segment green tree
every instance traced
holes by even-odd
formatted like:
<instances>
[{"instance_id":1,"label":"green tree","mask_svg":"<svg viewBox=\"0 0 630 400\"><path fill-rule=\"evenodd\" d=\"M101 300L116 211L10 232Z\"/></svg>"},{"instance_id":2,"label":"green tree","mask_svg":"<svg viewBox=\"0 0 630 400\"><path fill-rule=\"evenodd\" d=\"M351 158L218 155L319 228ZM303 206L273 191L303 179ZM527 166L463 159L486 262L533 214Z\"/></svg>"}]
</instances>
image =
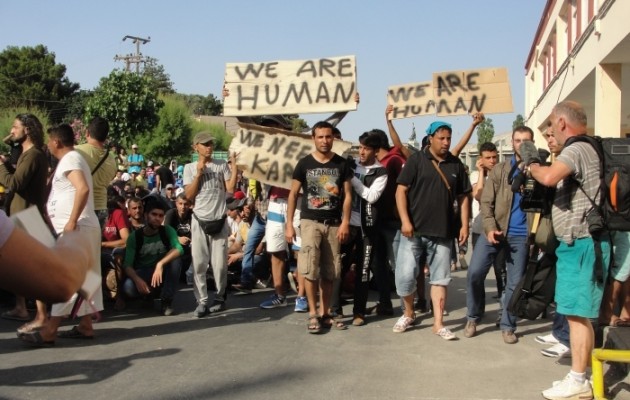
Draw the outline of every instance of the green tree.
<instances>
[{"instance_id":1,"label":"green tree","mask_svg":"<svg viewBox=\"0 0 630 400\"><path fill-rule=\"evenodd\" d=\"M86 123L95 116L100 116L107 119L110 125L110 137L112 141L123 144L127 147L152 131L158 124L160 118L158 114L164 103L153 89L150 78L141 74L134 74L114 69L109 76L101 79L99 84L88 101L83 119Z\"/></svg>"},{"instance_id":2,"label":"green tree","mask_svg":"<svg viewBox=\"0 0 630 400\"><path fill-rule=\"evenodd\" d=\"M199 132L204 131L209 131L215 139L215 143L214 150L219 151L227 151L232 139L232 135L226 131L223 125L204 122L198 121L193 121L193 135ZM192 143L192 139L191 137L190 143Z\"/></svg>"},{"instance_id":3,"label":"green tree","mask_svg":"<svg viewBox=\"0 0 630 400\"><path fill-rule=\"evenodd\" d=\"M31 108L36 107L49 113L50 117L56 122L61 121L65 115L66 102L79 88L79 84L71 82L65 75L66 69L65 65L56 63L55 54L48 51L47 47L40 45L33 47L8 46L4 51L0 52L0 108L13 108L20 107Z\"/></svg>"},{"instance_id":4,"label":"green tree","mask_svg":"<svg viewBox=\"0 0 630 400\"><path fill-rule=\"evenodd\" d=\"M295 132L301 132L308 128L308 125L304 119L300 118L298 114L288 114L284 116L288 119L287 120L292 124L292 131Z\"/></svg>"},{"instance_id":5,"label":"green tree","mask_svg":"<svg viewBox=\"0 0 630 400\"><path fill-rule=\"evenodd\" d=\"M177 94L186 102L191 114L198 115L202 115L217 116L223 114L223 102L212 94L205 96L197 94Z\"/></svg>"},{"instance_id":6,"label":"green tree","mask_svg":"<svg viewBox=\"0 0 630 400\"><path fill-rule=\"evenodd\" d=\"M182 100L170 95L164 95L159 98L164 102L164 106L159 110L159 122L157 126L150 135L143 136L137 140L147 159L157 159L165 162L173 158L177 158L188 155L191 148L192 126L192 120L186 105Z\"/></svg>"},{"instance_id":7,"label":"green tree","mask_svg":"<svg viewBox=\"0 0 630 400\"><path fill-rule=\"evenodd\" d=\"M521 114L518 114L513 122L512 127L512 129L515 129L517 127L525 125L524 118Z\"/></svg>"},{"instance_id":8,"label":"green tree","mask_svg":"<svg viewBox=\"0 0 630 400\"><path fill-rule=\"evenodd\" d=\"M477 144L478 150L482 144L488 142L492 141L495 131L491 118L486 118L483 122L478 125L477 130L477 135L478 137Z\"/></svg>"},{"instance_id":9,"label":"green tree","mask_svg":"<svg viewBox=\"0 0 630 400\"><path fill-rule=\"evenodd\" d=\"M164 66L160 64L156 58L151 57L147 57L142 72L142 74L151 80L153 89L154 90L162 94L170 94L175 93L174 85L170 78L170 76L165 70Z\"/></svg>"}]
</instances>

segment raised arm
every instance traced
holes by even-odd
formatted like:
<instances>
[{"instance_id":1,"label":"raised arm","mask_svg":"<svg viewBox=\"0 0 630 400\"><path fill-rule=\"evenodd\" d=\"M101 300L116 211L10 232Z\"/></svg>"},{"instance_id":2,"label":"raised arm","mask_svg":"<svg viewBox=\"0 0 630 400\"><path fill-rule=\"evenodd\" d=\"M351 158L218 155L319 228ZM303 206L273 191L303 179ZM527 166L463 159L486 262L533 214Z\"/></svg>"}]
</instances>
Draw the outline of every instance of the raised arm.
<instances>
[{"instance_id":1,"label":"raised arm","mask_svg":"<svg viewBox=\"0 0 630 400\"><path fill-rule=\"evenodd\" d=\"M470 126L462 138L456 146L449 152L457 158L469 141L475 128L482 122L485 120L484 113L477 113L473 115L473 120Z\"/></svg>"},{"instance_id":2,"label":"raised arm","mask_svg":"<svg viewBox=\"0 0 630 400\"><path fill-rule=\"evenodd\" d=\"M393 111L393 105L388 105L385 112L386 120L387 125L390 136L391 137L393 146L400 150L400 151L407 160L410 157L411 153L409 149L403 144L396 130L393 125L392 120L388 117Z\"/></svg>"}]
</instances>

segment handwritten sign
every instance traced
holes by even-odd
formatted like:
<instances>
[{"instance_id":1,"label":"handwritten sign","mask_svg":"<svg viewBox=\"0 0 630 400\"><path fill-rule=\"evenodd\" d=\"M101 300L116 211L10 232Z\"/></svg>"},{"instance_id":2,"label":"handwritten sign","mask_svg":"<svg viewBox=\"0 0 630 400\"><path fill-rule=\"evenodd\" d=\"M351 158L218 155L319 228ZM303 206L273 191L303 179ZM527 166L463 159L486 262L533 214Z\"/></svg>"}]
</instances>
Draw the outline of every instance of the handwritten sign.
<instances>
[{"instance_id":1,"label":"handwritten sign","mask_svg":"<svg viewBox=\"0 0 630 400\"><path fill-rule=\"evenodd\" d=\"M433 98L433 89L431 81L421 82L388 87L388 104L393 105L393 112L389 115L390 119L396 119L420 116L431 114L435 114L435 110Z\"/></svg>"},{"instance_id":2,"label":"handwritten sign","mask_svg":"<svg viewBox=\"0 0 630 400\"><path fill-rule=\"evenodd\" d=\"M469 114L480 112L487 114L513 112L513 107L507 69L503 68L492 68L488 69L442 72L433 74L433 91L437 116L443 116Z\"/></svg>"},{"instance_id":3,"label":"handwritten sign","mask_svg":"<svg viewBox=\"0 0 630 400\"><path fill-rule=\"evenodd\" d=\"M238 168L244 171L244 176L258 181L287 189L291 188L293 170L298 161L313 152L314 148L312 136L292 132L274 128L269 128L251 124L239 123L240 128L237 132L231 143L229 150L238 154L236 161ZM333 151L340 155L351 147L351 143L335 139L333 143Z\"/></svg>"},{"instance_id":4,"label":"handwritten sign","mask_svg":"<svg viewBox=\"0 0 630 400\"><path fill-rule=\"evenodd\" d=\"M227 63L225 73L225 86L231 94L224 99L224 116L247 116L271 114L316 113L356 110L357 106L354 100L356 91L356 64L354 56L339 57L294 61L283 61L248 63Z\"/></svg>"}]
</instances>

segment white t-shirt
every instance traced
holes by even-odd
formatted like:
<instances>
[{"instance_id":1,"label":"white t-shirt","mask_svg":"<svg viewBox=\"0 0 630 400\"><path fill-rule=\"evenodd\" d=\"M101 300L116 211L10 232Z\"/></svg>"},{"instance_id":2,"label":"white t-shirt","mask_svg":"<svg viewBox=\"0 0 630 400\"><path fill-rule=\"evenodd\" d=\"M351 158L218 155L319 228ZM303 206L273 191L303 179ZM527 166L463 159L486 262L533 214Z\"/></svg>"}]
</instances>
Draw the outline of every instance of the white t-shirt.
<instances>
[{"instance_id":1,"label":"white t-shirt","mask_svg":"<svg viewBox=\"0 0 630 400\"><path fill-rule=\"evenodd\" d=\"M76 191L76 189L67 177L69 173L76 170L80 170L83 174L89 188L88 200L77 222L77 226L82 226L99 228L100 226L94 209L93 184L90 168L84 158L77 151L71 151L62 157L58 164L52 179L52 188L48 199L47 208L48 215L56 232L61 233L69 219L73 208Z\"/></svg>"},{"instance_id":2,"label":"white t-shirt","mask_svg":"<svg viewBox=\"0 0 630 400\"><path fill-rule=\"evenodd\" d=\"M213 160L207 164L199 185L199 191L194 201L193 212L199 219L209 221L221 219L226 214L226 187L225 182L229 180L231 176L231 172L227 163L222 160ZM185 165L183 181L184 186L191 184L197 173L197 163L190 163Z\"/></svg>"}]
</instances>

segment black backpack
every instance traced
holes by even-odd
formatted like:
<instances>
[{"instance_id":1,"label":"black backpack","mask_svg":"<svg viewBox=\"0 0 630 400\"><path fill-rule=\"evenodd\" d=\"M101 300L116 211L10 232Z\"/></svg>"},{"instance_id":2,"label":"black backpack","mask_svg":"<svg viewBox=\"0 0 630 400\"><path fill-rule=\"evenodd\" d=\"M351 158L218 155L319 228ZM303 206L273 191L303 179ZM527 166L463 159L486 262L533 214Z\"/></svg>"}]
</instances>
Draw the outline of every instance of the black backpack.
<instances>
[{"instance_id":1,"label":"black backpack","mask_svg":"<svg viewBox=\"0 0 630 400\"><path fill-rule=\"evenodd\" d=\"M582 135L568 138L564 147L576 142L588 142L596 151L600 160L600 190L601 201L597 204L589 198L594 207L598 209L603 220L604 227L609 231L630 231L630 138L604 138Z\"/></svg>"},{"instance_id":2,"label":"black backpack","mask_svg":"<svg viewBox=\"0 0 630 400\"><path fill-rule=\"evenodd\" d=\"M535 320L547 307L554 300L556 279L556 256L545 252L539 260L536 254L538 250L535 246L535 250L529 260L525 274L514 290L508 308L509 312L518 317L531 320Z\"/></svg>"}]
</instances>

